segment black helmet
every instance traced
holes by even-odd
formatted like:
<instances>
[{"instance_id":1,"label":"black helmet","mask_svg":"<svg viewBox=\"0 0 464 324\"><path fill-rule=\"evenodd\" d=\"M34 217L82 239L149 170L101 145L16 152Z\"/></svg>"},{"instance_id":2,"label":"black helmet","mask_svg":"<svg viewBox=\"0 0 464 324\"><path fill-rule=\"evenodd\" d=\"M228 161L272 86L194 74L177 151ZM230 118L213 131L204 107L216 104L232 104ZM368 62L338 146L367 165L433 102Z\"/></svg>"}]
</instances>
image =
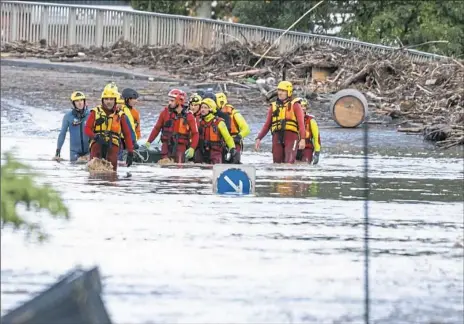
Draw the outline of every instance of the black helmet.
<instances>
[{"instance_id":1,"label":"black helmet","mask_svg":"<svg viewBox=\"0 0 464 324\"><path fill-rule=\"evenodd\" d=\"M206 91L208 92L205 92L203 96L199 95L203 98L201 99L205 99L207 98L212 99L215 103L216 101L216 97L214 93L210 91Z\"/></svg>"},{"instance_id":2,"label":"black helmet","mask_svg":"<svg viewBox=\"0 0 464 324\"><path fill-rule=\"evenodd\" d=\"M203 98L206 92L204 90L200 89L201 90L196 91L196 95L197 94L201 97Z\"/></svg>"},{"instance_id":3,"label":"black helmet","mask_svg":"<svg viewBox=\"0 0 464 324\"><path fill-rule=\"evenodd\" d=\"M136 91L130 88L127 88L123 90L121 95L123 99L138 99L139 95Z\"/></svg>"}]
</instances>

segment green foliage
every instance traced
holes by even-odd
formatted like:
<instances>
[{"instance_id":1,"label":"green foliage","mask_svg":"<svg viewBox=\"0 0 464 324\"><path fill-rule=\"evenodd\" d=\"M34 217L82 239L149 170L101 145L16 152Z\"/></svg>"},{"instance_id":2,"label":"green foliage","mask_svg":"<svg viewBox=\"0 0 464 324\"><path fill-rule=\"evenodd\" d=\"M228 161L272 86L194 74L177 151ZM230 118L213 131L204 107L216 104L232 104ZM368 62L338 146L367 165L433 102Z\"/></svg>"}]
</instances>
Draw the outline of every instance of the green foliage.
<instances>
[{"instance_id":1,"label":"green foliage","mask_svg":"<svg viewBox=\"0 0 464 324\"><path fill-rule=\"evenodd\" d=\"M132 0L131 4L134 9L138 10L170 14L180 15L197 16L199 8L207 2L206 0ZM217 19L226 19L231 18L232 10L236 1L216 1L217 3L215 8L211 7L211 11L215 14L210 18ZM213 1L209 1L210 4Z\"/></svg>"},{"instance_id":2,"label":"green foliage","mask_svg":"<svg viewBox=\"0 0 464 324\"><path fill-rule=\"evenodd\" d=\"M28 210L38 211L47 210L53 218L69 218L69 210L65 205L59 193L48 185L37 185L34 180L37 174L31 172L30 167L17 161L10 152L4 154L5 162L1 167L1 220L2 228L6 225L10 225L16 229L25 229L30 234L36 234L40 240L46 239L46 235L41 229L39 225L35 223L27 221L18 214L16 207L21 204L24 204Z\"/></svg>"},{"instance_id":3,"label":"green foliage","mask_svg":"<svg viewBox=\"0 0 464 324\"><path fill-rule=\"evenodd\" d=\"M442 1L438 0L420 1L416 0L408 1L391 0L387 1L367 1L363 0L351 5L350 11L353 15L349 22L342 27L341 36L355 37L364 41L389 45L412 47L416 49L446 55L458 56L464 54L464 19L462 14L464 10L464 1ZM436 41L447 41L448 43L438 42ZM414 45L424 44L418 47Z\"/></svg>"},{"instance_id":4,"label":"green foliage","mask_svg":"<svg viewBox=\"0 0 464 324\"><path fill-rule=\"evenodd\" d=\"M188 4L196 1L181 1L175 0L171 1L167 0L132 0L131 3L132 7L137 10L147 11L154 12L169 14L182 15L189 15Z\"/></svg>"},{"instance_id":5,"label":"green foliage","mask_svg":"<svg viewBox=\"0 0 464 324\"><path fill-rule=\"evenodd\" d=\"M322 34L333 34L368 42L396 46L403 46L444 55L460 56L464 55L464 1L460 0L387 0L325 0L322 4L300 21L292 30ZM241 23L282 29L286 29L319 1L315 0L261 0L239 1L217 1L217 7L212 9L215 13L212 18L237 21ZM201 0L188 0L184 1L174 0L132 0L132 4L135 9L174 14L196 16L197 11L201 4ZM339 32L334 30L338 27L342 28Z\"/></svg>"},{"instance_id":6,"label":"green foliage","mask_svg":"<svg viewBox=\"0 0 464 324\"><path fill-rule=\"evenodd\" d=\"M316 5L320 1L316 0L299 1L279 0L259 0L255 1L235 1L235 5L232 12L239 18L240 23L256 25L282 29L286 29L302 16L307 11ZM337 7L335 1L327 0L302 19L292 30L297 31L316 33L327 33L329 29L336 27L338 24L332 14Z\"/></svg>"}]
</instances>

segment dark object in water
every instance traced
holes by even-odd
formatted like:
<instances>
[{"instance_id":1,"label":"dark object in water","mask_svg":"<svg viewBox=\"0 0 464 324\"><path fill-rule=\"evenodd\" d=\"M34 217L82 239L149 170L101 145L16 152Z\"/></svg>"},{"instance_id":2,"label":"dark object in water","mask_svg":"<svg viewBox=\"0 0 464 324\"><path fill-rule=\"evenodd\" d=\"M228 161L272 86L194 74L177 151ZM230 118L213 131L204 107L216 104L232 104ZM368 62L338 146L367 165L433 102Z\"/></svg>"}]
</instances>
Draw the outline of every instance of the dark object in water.
<instances>
[{"instance_id":1,"label":"dark object in water","mask_svg":"<svg viewBox=\"0 0 464 324\"><path fill-rule=\"evenodd\" d=\"M111 324L111 321L100 296L101 292L101 281L98 266L90 270L86 271L81 269L77 269L70 272L56 283L36 297L15 309L11 311L1 318L1 324L40 324L44 323L51 324Z\"/></svg>"},{"instance_id":2,"label":"dark object in water","mask_svg":"<svg viewBox=\"0 0 464 324\"><path fill-rule=\"evenodd\" d=\"M452 130L448 125L444 124L433 124L435 125L430 125L424 128L423 132L424 134L424 139L431 141L443 141L450 137L452 132Z\"/></svg>"},{"instance_id":3,"label":"dark object in water","mask_svg":"<svg viewBox=\"0 0 464 324\"><path fill-rule=\"evenodd\" d=\"M158 162L161 158L161 150L157 147L151 147L148 149L143 145L141 145L139 149L135 150L134 151L134 155L133 162L136 163L158 163ZM127 156L127 151L124 151L122 156L122 160L125 161Z\"/></svg>"}]
</instances>

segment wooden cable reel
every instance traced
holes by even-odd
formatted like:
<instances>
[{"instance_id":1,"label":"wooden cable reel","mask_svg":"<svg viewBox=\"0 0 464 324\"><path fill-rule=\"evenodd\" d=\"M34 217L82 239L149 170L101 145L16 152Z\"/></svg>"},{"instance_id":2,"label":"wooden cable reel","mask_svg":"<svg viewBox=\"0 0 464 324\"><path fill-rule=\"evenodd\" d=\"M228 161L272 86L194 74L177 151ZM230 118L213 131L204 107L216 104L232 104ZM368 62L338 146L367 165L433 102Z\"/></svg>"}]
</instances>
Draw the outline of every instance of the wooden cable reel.
<instances>
[{"instance_id":1,"label":"wooden cable reel","mask_svg":"<svg viewBox=\"0 0 464 324\"><path fill-rule=\"evenodd\" d=\"M365 121L368 115L368 103L366 98L360 91L353 89L344 89L335 94L330 106L332 117L339 126L346 128L355 128Z\"/></svg>"}]
</instances>

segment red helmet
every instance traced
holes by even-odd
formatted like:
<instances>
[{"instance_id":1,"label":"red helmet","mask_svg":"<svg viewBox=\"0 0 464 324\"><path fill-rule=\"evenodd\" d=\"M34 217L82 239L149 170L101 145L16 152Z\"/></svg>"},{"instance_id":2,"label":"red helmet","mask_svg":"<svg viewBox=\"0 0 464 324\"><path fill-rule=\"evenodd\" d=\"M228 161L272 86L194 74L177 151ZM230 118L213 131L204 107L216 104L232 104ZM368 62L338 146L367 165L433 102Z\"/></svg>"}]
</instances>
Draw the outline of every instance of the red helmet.
<instances>
[{"instance_id":1,"label":"red helmet","mask_svg":"<svg viewBox=\"0 0 464 324\"><path fill-rule=\"evenodd\" d=\"M169 92L168 97L173 98L175 99L175 103L179 106L180 106L184 105L186 98L186 94L184 91L177 89L173 89Z\"/></svg>"}]
</instances>

